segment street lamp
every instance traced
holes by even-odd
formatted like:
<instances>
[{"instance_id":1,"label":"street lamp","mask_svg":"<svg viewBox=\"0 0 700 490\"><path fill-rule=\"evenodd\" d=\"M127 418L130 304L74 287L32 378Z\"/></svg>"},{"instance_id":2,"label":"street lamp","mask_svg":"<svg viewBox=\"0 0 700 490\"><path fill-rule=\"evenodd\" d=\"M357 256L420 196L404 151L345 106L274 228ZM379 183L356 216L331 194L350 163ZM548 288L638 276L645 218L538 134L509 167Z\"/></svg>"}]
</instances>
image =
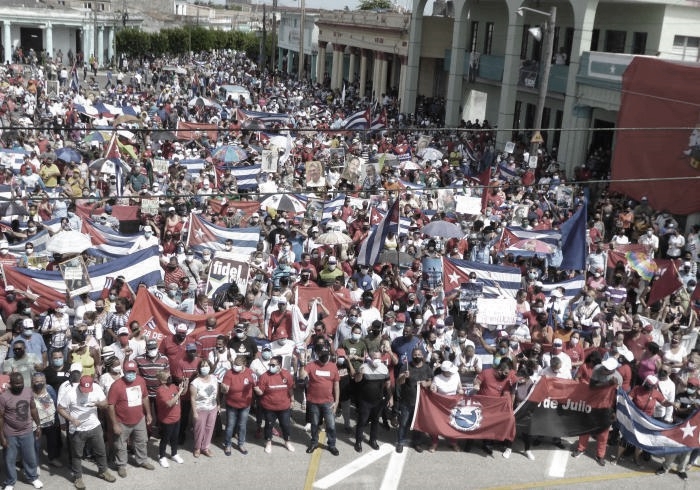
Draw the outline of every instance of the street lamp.
<instances>
[{"instance_id":1,"label":"street lamp","mask_svg":"<svg viewBox=\"0 0 700 490\"><path fill-rule=\"evenodd\" d=\"M556 7L552 6L549 12L539 10L527 7L520 7L517 11L518 15L523 16L525 11L531 12L545 16L550 18L544 23L544 36L541 30L537 28L530 29L529 32L539 41L544 37L544 48L542 77L540 81L535 116L535 132L531 140L531 150L530 155L536 155L538 147L543 141L541 134L544 108L548 89L548 85L551 63L553 55L553 49L556 20Z\"/></svg>"}]
</instances>

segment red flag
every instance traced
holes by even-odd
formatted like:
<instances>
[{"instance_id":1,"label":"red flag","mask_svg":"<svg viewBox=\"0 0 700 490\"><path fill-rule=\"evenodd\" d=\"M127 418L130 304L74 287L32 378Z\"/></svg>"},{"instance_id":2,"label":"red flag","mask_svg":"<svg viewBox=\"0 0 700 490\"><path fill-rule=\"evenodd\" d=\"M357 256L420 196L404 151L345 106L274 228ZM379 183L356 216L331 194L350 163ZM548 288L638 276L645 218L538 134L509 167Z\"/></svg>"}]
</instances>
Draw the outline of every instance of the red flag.
<instances>
[{"instance_id":1,"label":"red flag","mask_svg":"<svg viewBox=\"0 0 700 490\"><path fill-rule=\"evenodd\" d=\"M446 396L435 393L421 387L419 393L412 429L453 439L463 439L514 440L516 431L515 420L510 399L506 397L465 396L461 395Z\"/></svg>"},{"instance_id":2,"label":"red flag","mask_svg":"<svg viewBox=\"0 0 700 490\"><path fill-rule=\"evenodd\" d=\"M678 290L683 284L678 275L678 270L675 263L672 259L665 268L659 264L661 271L660 276L656 278L652 284L647 303L649 305L653 304Z\"/></svg>"},{"instance_id":3,"label":"red flag","mask_svg":"<svg viewBox=\"0 0 700 490\"><path fill-rule=\"evenodd\" d=\"M114 131L109 141L104 153L104 158L119 158L121 157L118 146L117 133Z\"/></svg>"},{"instance_id":4,"label":"red flag","mask_svg":"<svg viewBox=\"0 0 700 490\"><path fill-rule=\"evenodd\" d=\"M500 240L496 243L497 251L501 252L502 251L508 248L517 242L521 240L518 236L509 229L504 227Z\"/></svg>"},{"instance_id":5,"label":"red flag","mask_svg":"<svg viewBox=\"0 0 700 490\"><path fill-rule=\"evenodd\" d=\"M634 57L623 73L621 102L616 128L645 128L638 131L617 131L612 165L611 190L631 196L637 200L645 195L654 209L666 210L674 214L687 215L700 210L700 195L696 178L700 173L700 146L698 142L699 121L697 88L700 84L700 69L694 64L664 60L652 57ZM676 178L673 182L658 184L661 178ZM664 83L658 83L658 75L663 73ZM654 128L680 128L675 130Z\"/></svg>"},{"instance_id":6,"label":"red flag","mask_svg":"<svg viewBox=\"0 0 700 490\"><path fill-rule=\"evenodd\" d=\"M309 314L311 301L315 298L321 298L323 304L328 311L329 316L323 319L326 326L326 332L330 335L334 334L341 319L344 315L345 310L349 309L354 304L347 289L343 290L337 294L332 288L312 286L313 287L297 287L296 291L297 305L303 314Z\"/></svg>"}]
</instances>

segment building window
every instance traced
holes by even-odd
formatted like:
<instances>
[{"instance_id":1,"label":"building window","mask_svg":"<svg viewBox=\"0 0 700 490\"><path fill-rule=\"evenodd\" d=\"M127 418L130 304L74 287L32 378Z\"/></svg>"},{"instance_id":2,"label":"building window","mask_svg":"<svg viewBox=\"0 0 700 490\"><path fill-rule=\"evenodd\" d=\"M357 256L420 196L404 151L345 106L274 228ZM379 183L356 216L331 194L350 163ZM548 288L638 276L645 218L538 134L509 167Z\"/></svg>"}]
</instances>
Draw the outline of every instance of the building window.
<instances>
[{"instance_id":1,"label":"building window","mask_svg":"<svg viewBox=\"0 0 700 490\"><path fill-rule=\"evenodd\" d=\"M524 24L522 33L521 46L520 59L527 59L528 48L530 35L529 33L530 25L528 24Z\"/></svg>"},{"instance_id":2,"label":"building window","mask_svg":"<svg viewBox=\"0 0 700 490\"><path fill-rule=\"evenodd\" d=\"M612 30L607 30L605 37L605 51L615 53L625 53L626 31Z\"/></svg>"},{"instance_id":3,"label":"building window","mask_svg":"<svg viewBox=\"0 0 700 490\"><path fill-rule=\"evenodd\" d=\"M494 29L494 22L487 22L486 27L484 43L483 54L487 54L487 55L491 54L492 50L492 45Z\"/></svg>"},{"instance_id":4,"label":"building window","mask_svg":"<svg viewBox=\"0 0 700 490\"><path fill-rule=\"evenodd\" d=\"M471 40L469 48L470 53L471 52L475 52L477 51L478 29L479 25L478 21L472 21L471 24L471 34L470 38Z\"/></svg>"},{"instance_id":5,"label":"building window","mask_svg":"<svg viewBox=\"0 0 700 490\"><path fill-rule=\"evenodd\" d=\"M700 61L700 37L695 37L676 35L674 38L672 53L682 60L695 62Z\"/></svg>"},{"instance_id":6,"label":"building window","mask_svg":"<svg viewBox=\"0 0 700 490\"><path fill-rule=\"evenodd\" d=\"M598 29L593 29L591 32L591 38L590 51L598 51L599 40L600 34L600 30Z\"/></svg>"},{"instance_id":7,"label":"building window","mask_svg":"<svg viewBox=\"0 0 700 490\"><path fill-rule=\"evenodd\" d=\"M557 109L555 116L555 128L558 130L562 128L563 120L563 111ZM556 130L553 136L552 148L559 147L561 132Z\"/></svg>"},{"instance_id":8,"label":"building window","mask_svg":"<svg viewBox=\"0 0 700 490\"><path fill-rule=\"evenodd\" d=\"M516 100L514 109L513 122L513 128L515 129L519 129L520 127L520 119L522 106L522 102L518 100ZM513 137L513 141L517 138Z\"/></svg>"},{"instance_id":9,"label":"building window","mask_svg":"<svg viewBox=\"0 0 700 490\"><path fill-rule=\"evenodd\" d=\"M647 32L633 32L632 54L645 54L646 52Z\"/></svg>"}]
</instances>

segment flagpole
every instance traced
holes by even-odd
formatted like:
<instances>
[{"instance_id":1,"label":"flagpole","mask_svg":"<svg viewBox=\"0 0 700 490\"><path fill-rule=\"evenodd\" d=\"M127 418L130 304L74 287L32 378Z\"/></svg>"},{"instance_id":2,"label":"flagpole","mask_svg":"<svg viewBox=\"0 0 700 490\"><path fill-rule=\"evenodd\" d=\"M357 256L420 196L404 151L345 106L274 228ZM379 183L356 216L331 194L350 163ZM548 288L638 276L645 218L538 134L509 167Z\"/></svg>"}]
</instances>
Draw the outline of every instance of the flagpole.
<instances>
[{"instance_id":1,"label":"flagpole","mask_svg":"<svg viewBox=\"0 0 700 490\"><path fill-rule=\"evenodd\" d=\"M193 214L191 210L190 213L189 218L188 229L187 243L186 245L188 249L191 237L191 231L193 218Z\"/></svg>"}]
</instances>

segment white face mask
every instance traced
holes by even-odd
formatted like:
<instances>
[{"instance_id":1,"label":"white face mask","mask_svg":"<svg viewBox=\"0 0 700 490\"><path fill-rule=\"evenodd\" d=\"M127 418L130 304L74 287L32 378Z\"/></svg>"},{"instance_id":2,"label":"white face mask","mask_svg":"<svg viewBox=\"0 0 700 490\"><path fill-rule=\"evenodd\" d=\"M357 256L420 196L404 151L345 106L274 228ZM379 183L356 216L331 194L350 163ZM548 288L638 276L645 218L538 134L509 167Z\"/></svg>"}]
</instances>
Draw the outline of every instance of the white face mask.
<instances>
[{"instance_id":1,"label":"white face mask","mask_svg":"<svg viewBox=\"0 0 700 490\"><path fill-rule=\"evenodd\" d=\"M570 339L571 345L575 346L579 343L579 339L577 338L572 338Z\"/></svg>"},{"instance_id":2,"label":"white face mask","mask_svg":"<svg viewBox=\"0 0 700 490\"><path fill-rule=\"evenodd\" d=\"M372 363L375 369L376 368L380 367L382 364L382 363L381 359L374 359L373 358Z\"/></svg>"},{"instance_id":3,"label":"white face mask","mask_svg":"<svg viewBox=\"0 0 700 490\"><path fill-rule=\"evenodd\" d=\"M334 271L336 269L336 265L334 264L330 264L329 263L328 268L330 271Z\"/></svg>"},{"instance_id":4,"label":"white face mask","mask_svg":"<svg viewBox=\"0 0 700 490\"><path fill-rule=\"evenodd\" d=\"M150 349L147 351L147 355L152 358L156 357L157 353L158 353L158 349Z\"/></svg>"},{"instance_id":5,"label":"white face mask","mask_svg":"<svg viewBox=\"0 0 700 490\"><path fill-rule=\"evenodd\" d=\"M234 372L238 372L238 373L242 372L242 371L244 367L243 365L233 365L232 368Z\"/></svg>"}]
</instances>

